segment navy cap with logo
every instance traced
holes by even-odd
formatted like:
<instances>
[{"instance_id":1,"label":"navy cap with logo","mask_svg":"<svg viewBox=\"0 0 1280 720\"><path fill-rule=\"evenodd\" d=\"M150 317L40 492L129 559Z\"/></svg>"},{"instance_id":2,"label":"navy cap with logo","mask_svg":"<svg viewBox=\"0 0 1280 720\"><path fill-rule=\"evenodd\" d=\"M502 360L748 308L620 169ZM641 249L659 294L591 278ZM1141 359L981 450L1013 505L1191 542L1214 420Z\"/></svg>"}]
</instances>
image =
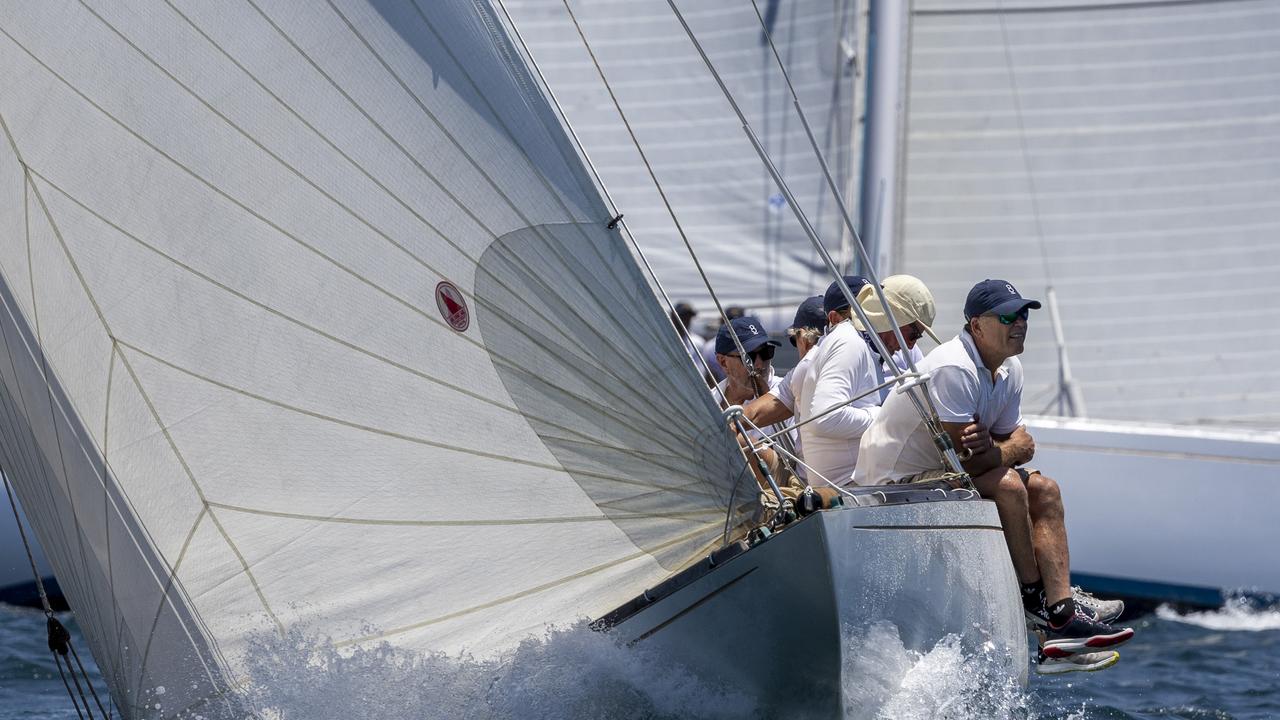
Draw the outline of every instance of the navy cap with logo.
<instances>
[{"instance_id":1,"label":"navy cap with logo","mask_svg":"<svg viewBox=\"0 0 1280 720\"><path fill-rule=\"evenodd\" d=\"M823 298L823 312L828 313L832 311L850 307L850 303L836 282L832 282L827 289ZM861 288L870 282L862 276L848 275L843 278L855 298Z\"/></svg>"},{"instance_id":2,"label":"navy cap with logo","mask_svg":"<svg viewBox=\"0 0 1280 720\"><path fill-rule=\"evenodd\" d=\"M749 353L766 344L778 347L780 343L770 339L762 322L755 316L748 315L731 320L731 325L745 351ZM737 352L737 347L729 333L729 326L722 326L717 334L715 346L715 352L719 354L729 354Z\"/></svg>"},{"instance_id":3,"label":"navy cap with logo","mask_svg":"<svg viewBox=\"0 0 1280 720\"><path fill-rule=\"evenodd\" d=\"M986 314L1004 315L1017 312L1025 308L1038 309L1042 307L1040 301L1023 298L1012 284L1004 280L994 279L986 279L973 287L968 294L964 308L964 313L966 320Z\"/></svg>"}]
</instances>

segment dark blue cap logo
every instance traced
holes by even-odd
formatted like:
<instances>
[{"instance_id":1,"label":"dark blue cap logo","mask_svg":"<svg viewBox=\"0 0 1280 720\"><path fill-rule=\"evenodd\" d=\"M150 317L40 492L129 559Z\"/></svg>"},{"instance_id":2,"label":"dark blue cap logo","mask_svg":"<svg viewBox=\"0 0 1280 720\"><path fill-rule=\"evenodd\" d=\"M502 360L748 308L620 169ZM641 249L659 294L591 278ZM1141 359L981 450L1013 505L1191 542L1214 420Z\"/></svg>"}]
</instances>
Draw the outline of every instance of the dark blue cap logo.
<instances>
[{"instance_id":1,"label":"dark blue cap logo","mask_svg":"<svg viewBox=\"0 0 1280 720\"><path fill-rule=\"evenodd\" d=\"M832 282L823 296L823 312L828 313L834 310L838 310L851 306L837 282ZM842 277L855 298L861 288L870 282L863 276L849 275Z\"/></svg>"},{"instance_id":2,"label":"dark blue cap logo","mask_svg":"<svg viewBox=\"0 0 1280 720\"><path fill-rule=\"evenodd\" d=\"M729 354L737 352L737 346L730 334L730 326L742 345L744 350L749 353L766 344L777 346L781 345L776 341L770 340L763 324L756 316L747 315L730 321L730 325L722 325L716 337L715 352L719 354Z\"/></svg>"},{"instance_id":3,"label":"dark blue cap logo","mask_svg":"<svg viewBox=\"0 0 1280 720\"><path fill-rule=\"evenodd\" d=\"M1038 309L1042 307L1040 301L1023 298L1011 283L1004 280L986 279L973 287L967 296L964 311L966 320L986 314L1002 315L1017 312L1025 308Z\"/></svg>"}]
</instances>

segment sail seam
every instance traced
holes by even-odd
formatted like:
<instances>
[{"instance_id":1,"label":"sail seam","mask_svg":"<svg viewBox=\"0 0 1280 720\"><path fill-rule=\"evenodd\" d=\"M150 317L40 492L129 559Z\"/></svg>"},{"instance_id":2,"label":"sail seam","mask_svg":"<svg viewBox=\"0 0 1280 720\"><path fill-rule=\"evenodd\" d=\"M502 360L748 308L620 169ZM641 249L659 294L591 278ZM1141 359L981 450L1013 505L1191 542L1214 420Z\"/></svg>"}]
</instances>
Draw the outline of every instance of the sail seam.
<instances>
[{"instance_id":1,"label":"sail seam","mask_svg":"<svg viewBox=\"0 0 1280 720\"><path fill-rule=\"evenodd\" d=\"M79 551L77 558L84 578L90 577L85 541L75 494L72 490L53 395L50 366L43 341L39 309L37 300L30 228L30 209L27 197L28 188L34 194L55 236L61 241L60 232L48 212L41 194L31 179L30 170L22 158L17 158L23 169L24 187L24 217L29 278L32 297L32 313L36 342L39 351L39 359L61 472L61 483L66 495L75 532L76 546ZM77 583L87 599L92 599L93 612L97 617L98 627L107 627L102 620L101 611L97 588L90 583ZM6 122L5 133L9 133ZM54 480L58 479L54 469ZM99 308L93 303L96 312Z\"/></svg>"},{"instance_id":2,"label":"sail seam","mask_svg":"<svg viewBox=\"0 0 1280 720\"><path fill-rule=\"evenodd\" d=\"M414 156L362 107L304 50L269 16L251 0L247 3L255 9L272 28L279 35L332 87L426 177L432 181L458 208L493 238L499 235L482 221L446 187ZM492 190L525 225L533 230L550 246L550 239L541 228L526 216L471 155L465 151L457 140L389 65L370 45L345 16L330 3L330 8L347 26L352 34L395 80L437 129L449 140L452 145L471 166L486 182ZM492 115L536 177L540 180L550 197L554 198L569 219L574 220L573 215L550 186L501 118L476 85L464 65L460 63L432 25L426 21L427 27L437 38L446 52L481 100L489 108ZM593 325L578 315L582 327L596 334L601 342L611 342L597 332ZM490 272L455 245L459 252L474 264L476 271ZM652 386L652 381L632 363L630 358L626 358L628 364L642 378ZM694 422L684 407L676 406L676 410L689 421ZM600 367L601 372L624 382L608 368ZM553 327L573 345L572 341L556 324L547 321ZM530 310L546 321L538 309L531 305L525 304ZM464 291L478 303L487 304L484 300ZM602 263L613 272L613 266L601 257ZM505 320L505 314L496 311L495 316ZM599 256L599 252L593 243L588 243ZM659 433L666 430L660 426L655 426ZM532 342L542 345L536 338L529 338ZM522 328L511 326L518 332L522 332ZM635 341L628 328L626 333ZM656 392L662 390L654 386ZM577 315L576 310L569 309Z\"/></svg>"},{"instance_id":3,"label":"sail seam","mask_svg":"<svg viewBox=\"0 0 1280 720\"><path fill-rule=\"evenodd\" d=\"M487 171L465 150L457 139L435 116L417 94L408 84L372 46L343 13L330 0L326 0L331 9L342 19L352 33L450 142L492 189L522 221L544 240L547 248L565 265L570 265L556 248L539 224L534 223L524 212L493 180ZM573 212L565 204L563 198L529 156L514 134L472 77L465 64L459 61L448 44L416 3L412 2L413 7L425 25L439 41L441 46L504 133L511 144L546 191L568 218L575 219ZM624 287L628 285L628 279L617 275L615 264L610 262L601 254L600 249L582 229L579 224L574 227L612 276ZM637 367L629 355L623 354L624 362L656 392L661 393L663 388L658 387L649 375ZM592 332L605 344L612 340L604 336L574 308L570 306L569 311L573 313L588 331ZM692 424L697 424L696 419L688 413L689 408L682 405L673 405L676 411ZM587 295L604 307L611 307L609 303L584 285ZM644 345L632 332L631 327L624 327L623 332L639 345ZM563 152L557 153L568 168L569 162ZM545 282L530 271L530 276L535 278L546 289ZM576 172L572 174L581 189L581 180ZM535 307L529 305L530 309L540 315ZM549 136L552 132L543 125ZM449 197L458 202L450 192Z\"/></svg>"},{"instance_id":4,"label":"sail seam","mask_svg":"<svg viewBox=\"0 0 1280 720\"><path fill-rule=\"evenodd\" d=\"M146 676L149 654L161 613L169 599L169 593L173 588L179 568L184 560L190 545L201 523L208 512L208 508L202 508L192 524L180 548L177 558L169 569L169 575L164 584L159 602L148 631L140 665L142 669L138 676L132 700L135 704L142 701L142 684Z\"/></svg>"},{"instance_id":5,"label":"sail seam","mask_svg":"<svg viewBox=\"0 0 1280 720\"><path fill-rule=\"evenodd\" d=\"M152 354L123 340L118 340L121 346L175 370L213 385L263 403L282 409L354 429L405 441L494 460L555 471L579 474L620 483L665 490L676 490L676 488L630 480L595 472L528 460L524 460L473 449L464 448L423 438L370 426L292 405L234 386L198 373ZM132 366L126 361L126 366L132 372ZM704 493L690 493L697 495L708 495ZM202 497L202 502L209 502Z\"/></svg>"},{"instance_id":6,"label":"sail seam","mask_svg":"<svg viewBox=\"0 0 1280 720\"><path fill-rule=\"evenodd\" d=\"M243 572L270 618L276 626L281 636L285 635L285 629L283 624L272 609L248 563L239 549L230 539L229 535L213 511L209 507L209 517L227 542L234 555L241 565ZM210 504L206 502L206 508Z\"/></svg>"},{"instance_id":7,"label":"sail seam","mask_svg":"<svg viewBox=\"0 0 1280 720\"><path fill-rule=\"evenodd\" d=\"M30 168L22 160L20 155L2 115L0 115L0 126L9 138L19 162L23 167L25 172L32 172ZM55 236L61 240L61 236L56 224L48 212L41 198L41 203L51 228L54 232ZM130 538L138 548L140 552L144 552L142 543L135 535L132 529L126 525L126 530ZM39 484L46 489L47 499L49 503L49 507L56 507L56 502L52 496L48 494L52 484L47 481ZM179 622L183 631L195 647L195 640L185 620L180 619ZM200 659L204 670L211 683L217 684L212 671L204 660L202 655ZM151 574L158 587L163 583L155 572L155 568L149 563L143 563ZM119 491L123 500L130 505L130 510L136 518L138 514L132 507L132 501L122 489L117 487L117 491ZM96 473L96 465L92 460L87 449L80 443L76 444L80 446L81 451L89 462L90 467L94 468ZM26 337L21 337L27 349L28 354L34 363L36 360L36 352L26 341ZM10 365L17 378L17 373L9 343L6 340L6 346L9 356ZM60 403L57 403L57 409L68 423L72 423L70 417ZM5 306L17 328L17 320L14 314L14 310L6 301ZM79 410L74 407L74 402L69 397L65 400L72 405L72 411L77 417L81 414ZM220 650L216 646L212 646L212 652L216 653L224 666L226 663L225 659L221 658ZM145 528L141 530L147 534L147 540L150 542L153 549L157 546L154 540L149 535ZM28 429L31 434L32 442L35 443L34 428L31 423L27 423ZM26 408L26 403L25 398L20 397L20 401L23 403L24 413L27 417L30 417L29 412ZM102 477L97 478L106 492L107 489L107 481ZM168 571L167 562L157 551L155 554L161 563L165 564ZM194 619L198 624L203 622L197 614ZM30 188L38 193L34 183L29 183ZM49 385L48 376L45 376L47 389L51 389L51 385ZM180 591L185 595L185 591L179 582ZM68 255L68 258L74 268L74 261ZM123 515L118 507L116 511L118 515ZM73 576L70 580L73 585L76 578ZM105 454L99 450L100 455L105 458ZM207 628L203 631L209 636ZM18 310L19 316L22 311ZM86 286L85 291L89 292ZM109 328L108 329L108 335L110 335ZM56 417L53 421L56 423ZM122 361L125 359L121 356ZM4 32L1 28L0 32ZM64 253L66 249L64 245ZM88 439L92 442L92 438Z\"/></svg>"},{"instance_id":8,"label":"sail seam","mask_svg":"<svg viewBox=\"0 0 1280 720\"><path fill-rule=\"evenodd\" d=\"M240 556L238 548L219 523L215 514L208 507L208 501L201 486L194 475L141 381L125 354L120 354L122 364L128 372L158 427L194 489L204 509L208 511L210 518L221 533L224 540L236 555ZM123 345L111 329L70 250L38 187L32 184L32 189L50 226L79 282L87 298L92 305L107 335L119 344ZM275 615L263 596L259 593L266 611L275 620ZM256 589L258 584L246 564L245 573ZM172 578L173 569L168 568ZM52 412L52 398L50 394L51 410ZM74 516L74 502L72 504Z\"/></svg>"},{"instance_id":9,"label":"sail seam","mask_svg":"<svg viewBox=\"0 0 1280 720\"><path fill-rule=\"evenodd\" d=\"M288 519L329 523L381 526L432 527L516 526L525 525L583 523L591 522L664 519L697 522L697 516L715 515L718 519L720 512L716 510L664 513L639 513L629 512L624 515L568 516L541 518L501 519L432 520L357 518L286 512L239 506L210 501L209 506L235 512Z\"/></svg>"},{"instance_id":10,"label":"sail seam","mask_svg":"<svg viewBox=\"0 0 1280 720\"><path fill-rule=\"evenodd\" d=\"M130 540L142 551L142 545L139 540L134 534L133 530L129 526L125 525L125 530ZM5 342L6 351L11 369L15 374L16 378L16 366L13 360L11 346L7 340ZM155 574L154 569L150 564L146 564L146 567L158 588L163 584L159 576ZM204 670L211 683L217 684L207 663L204 662L204 657L200 658ZM123 682L120 678L119 673L123 671L123 664L113 669L116 674L117 681L123 687ZM190 631L186 626L185 621L180 621L183 631L194 644L194 638L191 637ZM30 433L34 433L33 427L29 421L26 425L29 431L30 436L33 444L35 442L34 435ZM52 554L52 551L61 549L60 545L59 547L45 547L46 553ZM55 501L52 496L48 496L49 507L55 507ZM24 417L28 417L25 408L25 400L19 396L19 401L23 402L24 408L22 412ZM5 302L5 308L12 318L14 317L12 309ZM33 478L41 474L32 469L28 470ZM47 481L38 484L48 492L48 484ZM120 490L124 501L131 504L131 500ZM70 585L74 585L75 577L71 577L68 581L63 581ZM28 345L28 353L34 361L35 355ZM117 637L119 638L122 631L118 622L117 623ZM40 506L38 506L27 511L34 516L34 511L38 510ZM99 478L100 483L102 484L105 492L106 490L106 481ZM62 413L63 417L67 417L65 410L59 405L59 409ZM115 501L111 499L110 493L106 493L110 502L114 505ZM120 510L117 506L116 511L117 517L121 514ZM88 453L82 448L82 452L85 452L87 460L88 458ZM185 591L179 586L180 591L185 595ZM35 453L39 453L34 449L29 452ZM12 404L10 403L6 403L6 408ZM29 463L33 462L28 458ZM133 514L137 515L136 510ZM154 541L152 541L152 545L154 546ZM164 562L162 557L160 561ZM117 620L120 618L117 614ZM17 423L14 424L16 428Z\"/></svg>"},{"instance_id":11,"label":"sail seam","mask_svg":"<svg viewBox=\"0 0 1280 720\"><path fill-rule=\"evenodd\" d=\"M443 320L424 311L416 305L384 288L298 237L286 230L263 215L257 212L190 168L185 165L148 140L135 130L109 112L64 78L1 27L0 34L3 34L48 72L100 113L111 120L146 146L200 183L204 185L214 192L276 232L308 251L314 254L355 279L430 322L445 328ZM665 435L677 440L683 440L668 428L662 425L652 424L651 429L660 434ZM584 378L596 385L601 391L616 397L616 394L589 375L584 375ZM483 345L474 339L462 334L462 339L474 346L484 349ZM655 442L674 454L678 453L675 447L670 446L663 441L655 440ZM345 95L345 91L341 90L333 80L326 75L317 67L317 71L328 80L337 89ZM621 382L622 378L617 378L608 368L597 366L599 372L613 376ZM632 422L643 421L644 415L640 414L639 416L622 420L626 422ZM673 406L687 419L692 422L691 418L685 413L685 409L679 405ZM291 39L284 35L277 27L277 31L301 53L302 52ZM590 323L583 322L583 327L598 333ZM530 337L530 341L546 349L538 339ZM494 316L505 320L505 313L495 312ZM637 370L638 376L644 378L649 382L647 374ZM488 306L488 303L471 295L477 302ZM530 226L536 232L543 236L543 230ZM561 349L569 349L573 346L572 342ZM521 215L522 221L531 222L528 218ZM550 326L559 329L557 324L548 322ZM607 338L600 336L602 342L608 342ZM422 168L423 172L429 177L433 177ZM375 228L369 226L375 233L380 232ZM395 244L390 238L386 238L390 243ZM496 185L494 190L501 195L501 191L496 190ZM314 65L309 57L303 55ZM477 270L482 266L474 265ZM536 314L538 311L529 306ZM475 163L468 154L468 159ZM48 178L41 177L48 183ZM389 140L395 141L388 135ZM599 405L602 409L607 406ZM264 18L271 22L264 14ZM417 258L410 253L410 257ZM434 268L427 267L434 272ZM374 123L371 117L369 122Z\"/></svg>"},{"instance_id":12,"label":"sail seam","mask_svg":"<svg viewBox=\"0 0 1280 720\"><path fill-rule=\"evenodd\" d=\"M704 533L707 527L715 527L719 525L718 519L717 522L647 549L610 561L552 581L461 610L376 634L333 643L335 647L340 648L383 639L444 622L512 602L609 569L619 565L651 555L655 552L690 540Z\"/></svg>"},{"instance_id":13,"label":"sail seam","mask_svg":"<svg viewBox=\"0 0 1280 720\"><path fill-rule=\"evenodd\" d=\"M227 285L159 249L116 224L37 171L31 168L31 173L90 214L131 240L177 267L227 293L323 338L383 363L474 399L523 417L590 440L595 438L544 418L528 414L516 407L507 405L423 372L345 340L309 324ZM643 453L632 449L595 442L597 446L626 453L674 472L680 471L650 458L641 457ZM565 395L589 404L592 400L555 385ZM668 454L691 463L695 459L664 446ZM528 372L521 367L502 358L502 362L510 363L510 367L515 371ZM501 359L495 355L495 361Z\"/></svg>"}]
</instances>

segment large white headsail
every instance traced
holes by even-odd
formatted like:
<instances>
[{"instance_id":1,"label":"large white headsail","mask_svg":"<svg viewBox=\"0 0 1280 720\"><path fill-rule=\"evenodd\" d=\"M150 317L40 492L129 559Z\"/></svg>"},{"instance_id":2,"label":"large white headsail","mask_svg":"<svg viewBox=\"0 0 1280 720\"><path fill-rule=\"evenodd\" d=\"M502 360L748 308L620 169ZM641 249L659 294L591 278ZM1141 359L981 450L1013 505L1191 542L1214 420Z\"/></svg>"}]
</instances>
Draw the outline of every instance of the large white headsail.
<instances>
[{"instance_id":1,"label":"large white headsail","mask_svg":"<svg viewBox=\"0 0 1280 720\"><path fill-rule=\"evenodd\" d=\"M571 0L572 18L561 1L505 0L518 29L667 291L674 297L711 306L706 290L644 163L648 161L722 301L757 310L771 329L783 327L775 319L790 320L800 300L824 291L831 278L744 133L739 122L665 0ZM834 257L839 255L844 227L761 25L762 18L791 76L817 140L843 191L853 170L856 15L853 0L754 0L759 16L749 0L699 0L677 4ZM611 91L643 147L641 158L610 96ZM592 52L606 80L593 65Z\"/></svg>"},{"instance_id":2,"label":"large white headsail","mask_svg":"<svg viewBox=\"0 0 1280 720\"><path fill-rule=\"evenodd\" d=\"M487 2L110 2L7 3L0 24L0 293L2 457L123 712L130 717L167 716L192 707L207 717L225 714L248 634L300 626L347 643L382 637L412 647L484 651L553 624L603 612L711 548L720 539L727 507L744 501L744 464L616 231L606 229L608 214Z\"/></svg>"}]
</instances>

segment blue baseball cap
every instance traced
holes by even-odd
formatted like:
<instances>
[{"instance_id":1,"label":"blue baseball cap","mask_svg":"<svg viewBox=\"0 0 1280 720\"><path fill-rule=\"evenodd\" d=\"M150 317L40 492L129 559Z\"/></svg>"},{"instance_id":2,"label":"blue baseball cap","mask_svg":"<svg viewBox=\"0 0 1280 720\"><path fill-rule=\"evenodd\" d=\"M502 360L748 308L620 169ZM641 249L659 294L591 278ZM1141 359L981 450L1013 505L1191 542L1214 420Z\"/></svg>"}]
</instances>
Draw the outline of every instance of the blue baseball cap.
<instances>
[{"instance_id":1,"label":"blue baseball cap","mask_svg":"<svg viewBox=\"0 0 1280 720\"><path fill-rule=\"evenodd\" d=\"M798 307L792 325L787 329L794 330L812 328L820 331L825 330L827 323L827 317L822 308L824 299L820 296L812 296L803 301ZM790 342L794 346L796 342L794 337L789 337Z\"/></svg>"},{"instance_id":2,"label":"blue baseball cap","mask_svg":"<svg viewBox=\"0 0 1280 720\"><path fill-rule=\"evenodd\" d=\"M715 352L719 354L728 354L737 352L737 347L729 333L731 327L741 343L745 351L749 353L767 344L777 347L780 343L770 339L762 322L756 316L746 315L739 318L732 319L730 325L722 325L716 337Z\"/></svg>"},{"instance_id":3,"label":"blue baseball cap","mask_svg":"<svg viewBox=\"0 0 1280 720\"><path fill-rule=\"evenodd\" d=\"M822 296L814 296L806 299L799 305L792 324L789 329L813 328L822 330L827 326L827 317L823 310L824 300Z\"/></svg>"},{"instance_id":4,"label":"blue baseball cap","mask_svg":"<svg viewBox=\"0 0 1280 720\"><path fill-rule=\"evenodd\" d=\"M851 306L849 302L836 282L832 282L827 289L823 298L823 314L838 310ZM862 276L848 275L842 278L848 286L855 298L861 288L870 282Z\"/></svg>"},{"instance_id":5,"label":"blue baseball cap","mask_svg":"<svg viewBox=\"0 0 1280 720\"><path fill-rule=\"evenodd\" d=\"M1012 284L1004 280L994 279L986 279L974 286L968 294L964 308L964 313L966 320L986 314L1001 315L1018 312L1025 308L1038 309L1042 307L1040 301L1023 298Z\"/></svg>"}]
</instances>

